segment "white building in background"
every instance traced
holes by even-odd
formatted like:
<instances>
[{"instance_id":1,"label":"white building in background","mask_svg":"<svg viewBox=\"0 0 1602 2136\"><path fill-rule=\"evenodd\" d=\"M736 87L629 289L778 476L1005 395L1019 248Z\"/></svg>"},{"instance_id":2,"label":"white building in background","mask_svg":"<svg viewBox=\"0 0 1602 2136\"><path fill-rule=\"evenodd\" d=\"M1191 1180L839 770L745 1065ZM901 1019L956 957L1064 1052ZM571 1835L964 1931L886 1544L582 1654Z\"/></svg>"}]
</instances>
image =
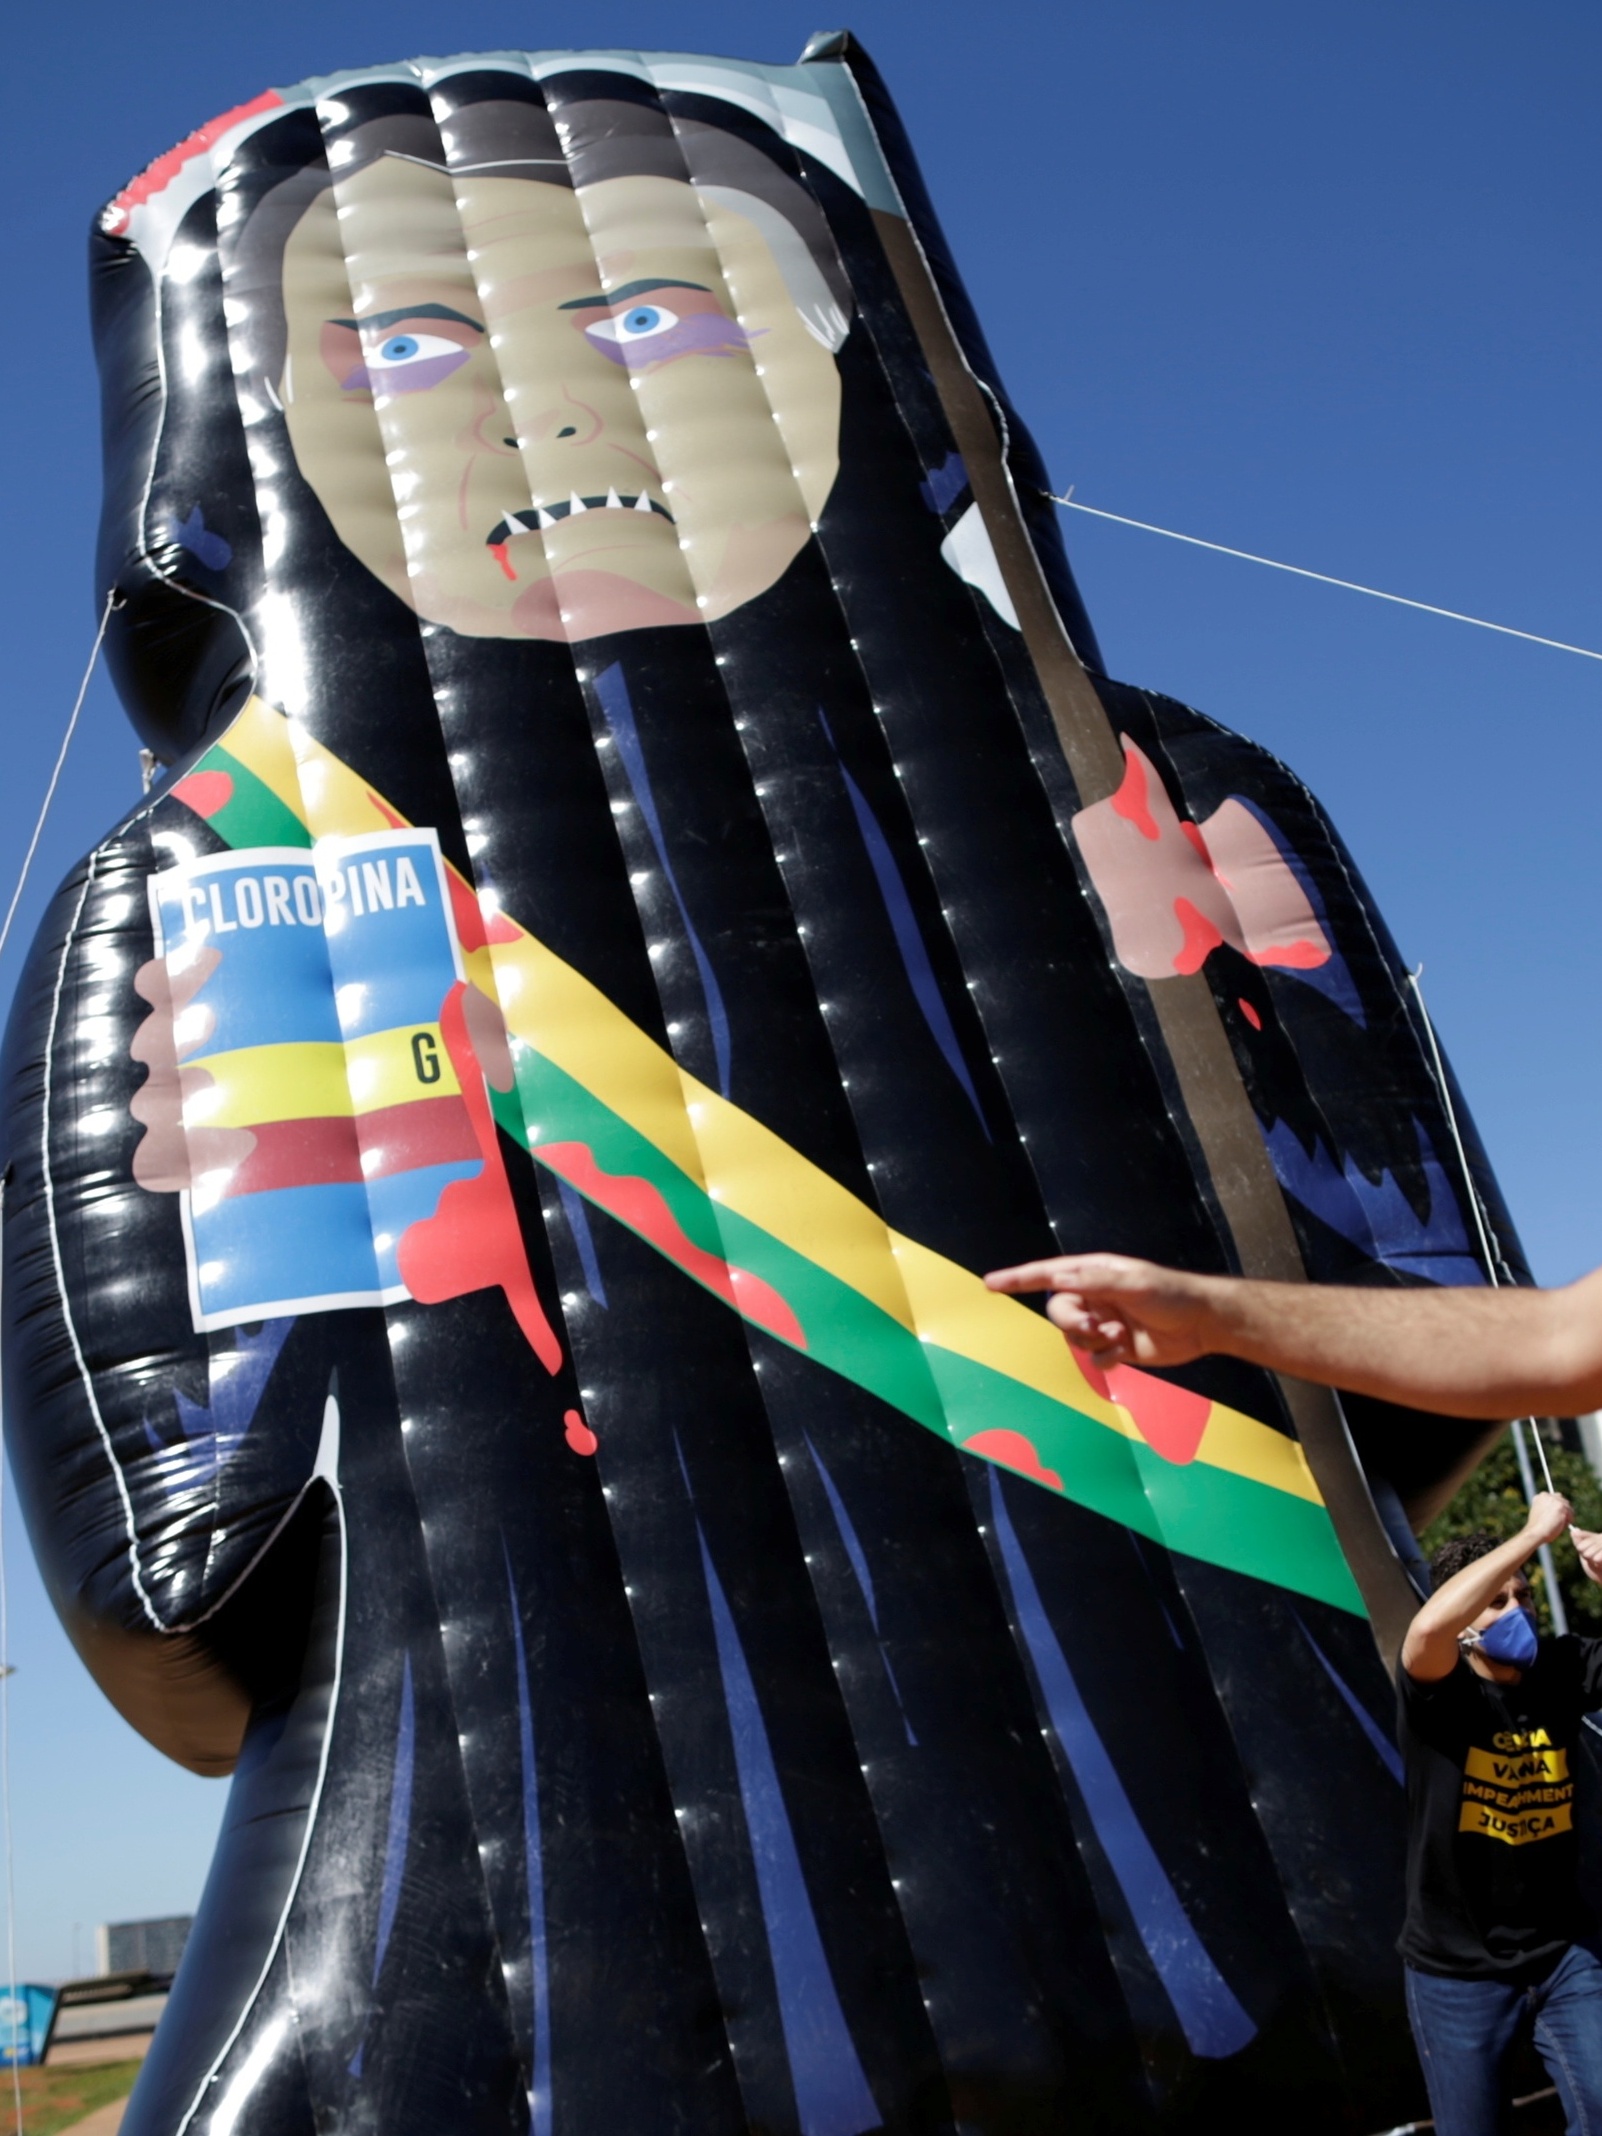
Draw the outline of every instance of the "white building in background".
<instances>
[{"instance_id":1,"label":"white building in background","mask_svg":"<svg viewBox=\"0 0 1602 2136\"><path fill-rule=\"evenodd\" d=\"M164 1977L175 1973L193 1922L193 1916L177 1916L101 1925L96 1929L97 1971L100 1975L145 1972Z\"/></svg>"}]
</instances>

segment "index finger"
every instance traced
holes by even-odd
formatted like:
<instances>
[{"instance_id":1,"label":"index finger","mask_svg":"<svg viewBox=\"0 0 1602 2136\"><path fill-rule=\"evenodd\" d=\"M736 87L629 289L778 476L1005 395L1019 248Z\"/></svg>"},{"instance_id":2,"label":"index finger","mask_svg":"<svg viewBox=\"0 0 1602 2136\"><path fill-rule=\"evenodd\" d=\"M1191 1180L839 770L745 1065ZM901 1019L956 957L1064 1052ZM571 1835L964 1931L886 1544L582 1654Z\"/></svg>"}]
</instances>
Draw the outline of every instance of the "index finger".
<instances>
[{"instance_id":1,"label":"index finger","mask_svg":"<svg viewBox=\"0 0 1602 2136\"><path fill-rule=\"evenodd\" d=\"M1057 1280L1063 1265L1059 1259L1040 1260L988 1272L983 1279L988 1289L1009 1293L1037 1292L1057 1288Z\"/></svg>"}]
</instances>

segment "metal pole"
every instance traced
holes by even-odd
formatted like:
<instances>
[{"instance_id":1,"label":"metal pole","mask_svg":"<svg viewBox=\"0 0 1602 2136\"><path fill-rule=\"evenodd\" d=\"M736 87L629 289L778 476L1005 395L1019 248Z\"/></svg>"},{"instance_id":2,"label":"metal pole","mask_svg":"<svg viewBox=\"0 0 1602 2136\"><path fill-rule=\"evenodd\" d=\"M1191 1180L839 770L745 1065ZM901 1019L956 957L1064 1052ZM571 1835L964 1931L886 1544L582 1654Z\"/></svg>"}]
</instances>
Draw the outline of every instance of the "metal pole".
<instances>
[{"instance_id":1,"label":"metal pole","mask_svg":"<svg viewBox=\"0 0 1602 2136\"><path fill-rule=\"evenodd\" d=\"M1554 1629L1560 1636L1568 1632L1568 1623L1550 1546L1544 1543L1539 1547L1538 1558L1544 1575L1549 1606ZM1536 1494L1537 1488L1524 1435L1526 1421L1532 1431L1537 1430L1533 1419L1516 1421L1510 1426L1524 1492L1528 1503ZM1544 1451L1537 1443L1545 1469Z\"/></svg>"}]
</instances>

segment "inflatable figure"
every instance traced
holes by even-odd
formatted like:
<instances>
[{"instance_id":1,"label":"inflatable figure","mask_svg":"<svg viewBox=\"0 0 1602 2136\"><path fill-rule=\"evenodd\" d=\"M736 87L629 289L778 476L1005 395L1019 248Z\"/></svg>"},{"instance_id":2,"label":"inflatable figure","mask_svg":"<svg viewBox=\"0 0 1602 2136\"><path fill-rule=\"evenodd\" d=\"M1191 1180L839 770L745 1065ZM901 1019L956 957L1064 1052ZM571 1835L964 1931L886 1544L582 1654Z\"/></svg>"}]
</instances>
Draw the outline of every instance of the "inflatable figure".
<instances>
[{"instance_id":1,"label":"inflatable figure","mask_svg":"<svg viewBox=\"0 0 1602 2136\"><path fill-rule=\"evenodd\" d=\"M1476 1282L1472 1194L1517 1275L1517 1247L1476 1148L1467 1176L1396 954L1330 824L1285 768L1190 710L1105 680L1029 438L1007 403L878 77L846 36L787 68L655 54L501 54L381 67L260 95L162 156L100 216L92 260L108 469L99 571L118 686L164 777L62 885L21 984L6 1051L5 1334L17 1472L44 1572L85 1662L133 1725L194 1771L234 1774L218 1856L125 2136L958 2131L1380 2126L1418 2101L1398 1995L1401 1797L1382 1665L1412 1604L1398 1551L1476 1453L1473 1428L1332 1399L1225 1361L1162 1376L1082 1367L1029 1305L984 1291L978 1271L1088 1241L1208 1268L1379 1282Z\"/></svg>"}]
</instances>

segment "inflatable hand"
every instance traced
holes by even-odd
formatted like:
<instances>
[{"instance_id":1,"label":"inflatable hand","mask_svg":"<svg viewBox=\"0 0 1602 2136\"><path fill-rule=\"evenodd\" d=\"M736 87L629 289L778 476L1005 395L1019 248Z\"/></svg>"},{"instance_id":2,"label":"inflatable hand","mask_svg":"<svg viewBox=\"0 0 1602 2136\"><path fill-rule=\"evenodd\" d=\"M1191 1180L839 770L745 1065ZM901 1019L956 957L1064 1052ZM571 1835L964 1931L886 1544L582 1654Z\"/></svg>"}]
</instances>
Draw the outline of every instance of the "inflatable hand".
<instances>
[{"instance_id":1,"label":"inflatable hand","mask_svg":"<svg viewBox=\"0 0 1602 2136\"><path fill-rule=\"evenodd\" d=\"M248 1129L204 1125L204 1095L215 1089L215 1080L207 1068L180 1066L183 1059L215 1031L214 1011L194 999L222 961L217 949L204 946L187 959L154 958L140 967L134 978L135 991L152 1007L129 1044L130 1057L148 1070L147 1079L131 1101L129 1110L145 1131L133 1155L133 1175L140 1185L153 1192L178 1192L192 1187L198 1178L211 1173L228 1174L256 1148L256 1138Z\"/></svg>"}]
</instances>

